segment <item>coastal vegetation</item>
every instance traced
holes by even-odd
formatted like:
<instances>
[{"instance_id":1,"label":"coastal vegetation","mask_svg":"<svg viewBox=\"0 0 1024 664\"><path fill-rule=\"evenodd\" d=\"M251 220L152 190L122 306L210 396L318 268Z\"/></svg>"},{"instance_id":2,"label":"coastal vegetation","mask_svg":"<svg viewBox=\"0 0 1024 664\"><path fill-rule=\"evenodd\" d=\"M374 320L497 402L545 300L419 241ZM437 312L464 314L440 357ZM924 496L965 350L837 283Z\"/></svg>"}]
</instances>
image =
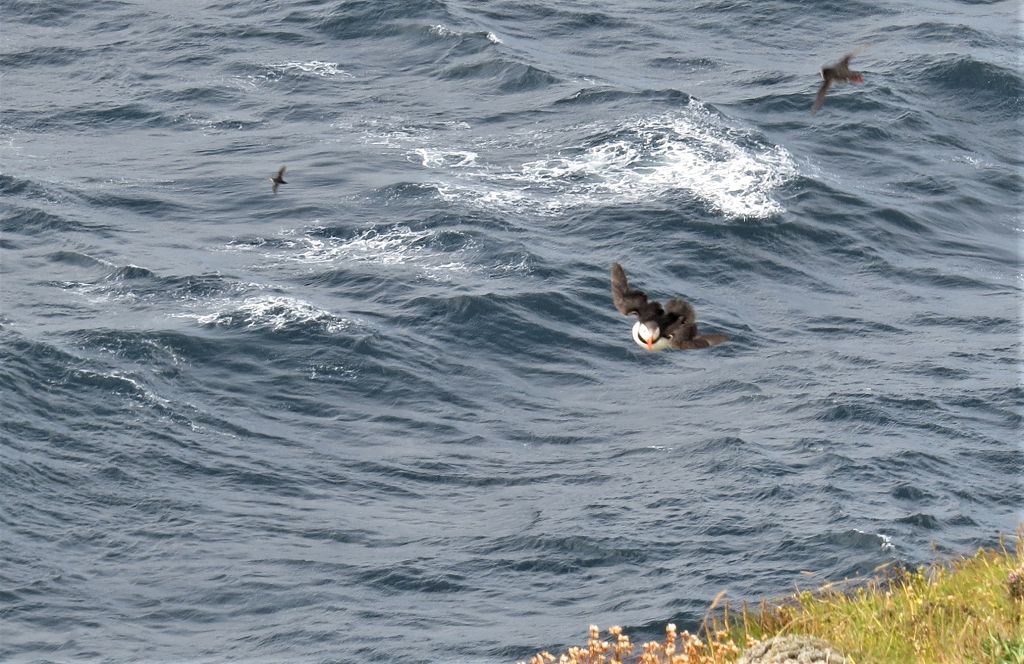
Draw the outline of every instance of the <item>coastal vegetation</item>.
<instances>
[{"instance_id":1,"label":"coastal vegetation","mask_svg":"<svg viewBox=\"0 0 1024 664\"><path fill-rule=\"evenodd\" d=\"M586 646L573 647L558 656L545 652L533 656L529 664L629 664L720 664L767 661L743 655L752 645L778 636L801 635L820 638L852 664L902 663L957 664L1024 664L1024 527L1020 528L1013 543L976 551L973 555L914 569L891 566L880 568L871 579L825 585L813 591L801 591L776 601L763 601L758 604L731 605L720 596L712 604L702 625L694 635L669 623L662 640L635 644L621 627L612 627L604 631L592 624ZM836 661L828 658L807 661Z\"/></svg>"}]
</instances>

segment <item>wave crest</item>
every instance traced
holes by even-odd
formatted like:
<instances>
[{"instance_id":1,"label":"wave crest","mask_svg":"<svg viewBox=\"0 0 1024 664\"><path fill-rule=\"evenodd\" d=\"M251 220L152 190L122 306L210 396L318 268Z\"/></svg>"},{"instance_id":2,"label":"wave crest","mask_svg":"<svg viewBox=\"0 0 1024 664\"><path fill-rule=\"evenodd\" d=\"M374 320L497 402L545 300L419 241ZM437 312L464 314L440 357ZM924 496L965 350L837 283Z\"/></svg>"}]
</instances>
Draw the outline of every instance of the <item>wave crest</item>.
<instances>
[{"instance_id":1,"label":"wave crest","mask_svg":"<svg viewBox=\"0 0 1024 664\"><path fill-rule=\"evenodd\" d=\"M335 333L349 329L355 322L331 313L302 300L284 296L259 295L247 298L242 302L226 310L216 311L209 314L179 314L175 317L194 318L202 325L219 327L264 329L276 332L297 331Z\"/></svg>"},{"instance_id":2,"label":"wave crest","mask_svg":"<svg viewBox=\"0 0 1024 664\"><path fill-rule=\"evenodd\" d=\"M780 146L770 144L753 133L727 125L724 120L699 103L693 102L683 111L629 119L614 127L592 126L582 146L564 149L553 155L500 169L476 163L478 159L454 158L467 153L457 149L415 148L414 153L425 166L459 168L448 173L455 177L436 184L440 196L446 200L491 208L526 209L539 213L557 213L565 209L589 205L620 205L650 200L680 191L687 192L716 212L730 218L767 218L785 211L772 193L799 174L791 153Z\"/></svg>"}]
</instances>

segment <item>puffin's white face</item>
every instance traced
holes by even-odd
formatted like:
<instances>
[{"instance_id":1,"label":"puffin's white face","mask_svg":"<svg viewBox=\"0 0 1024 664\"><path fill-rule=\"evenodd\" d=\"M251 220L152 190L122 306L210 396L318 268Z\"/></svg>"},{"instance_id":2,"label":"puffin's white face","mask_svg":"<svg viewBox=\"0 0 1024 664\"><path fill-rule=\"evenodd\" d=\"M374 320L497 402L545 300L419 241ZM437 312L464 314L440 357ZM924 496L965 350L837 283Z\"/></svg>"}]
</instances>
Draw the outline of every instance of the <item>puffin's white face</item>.
<instances>
[{"instance_id":1,"label":"puffin's white face","mask_svg":"<svg viewBox=\"0 0 1024 664\"><path fill-rule=\"evenodd\" d=\"M638 321L634 326L634 336L639 345L645 345L649 351L653 349L653 345L660 337L660 328L653 322L649 324Z\"/></svg>"},{"instance_id":2,"label":"puffin's white face","mask_svg":"<svg viewBox=\"0 0 1024 664\"><path fill-rule=\"evenodd\" d=\"M656 325L648 326L648 324L640 323L640 327L638 331L641 337L647 342L652 343L660 337L660 328Z\"/></svg>"}]
</instances>

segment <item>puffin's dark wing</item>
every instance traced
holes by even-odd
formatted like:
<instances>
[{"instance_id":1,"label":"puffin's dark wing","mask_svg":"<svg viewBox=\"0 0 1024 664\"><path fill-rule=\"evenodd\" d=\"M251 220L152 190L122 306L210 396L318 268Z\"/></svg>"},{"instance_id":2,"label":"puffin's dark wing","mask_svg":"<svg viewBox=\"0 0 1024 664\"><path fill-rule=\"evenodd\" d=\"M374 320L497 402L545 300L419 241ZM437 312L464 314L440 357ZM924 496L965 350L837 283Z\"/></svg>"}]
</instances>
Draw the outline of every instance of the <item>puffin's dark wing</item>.
<instances>
[{"instance_id":1,"label":"puffin's dark wing","mask_svg":"<svg viewBox=\"0 0 1024 664\"><path fill-rule=\"evenodd\" d=\"M661 305L656 302L649 302L645 292L630 288L624 271L620 264L614 262L611 269L611 285L613 302L617 310L624 315L636 314L642 321L661 314Z\"/></svg>"},{"instance_id":2,"label":"puffin's dark wing","mask_svg":"<svg viewBox=\"0 0 1024 664\"><path fill-rule=\"evenodd\" d=\"M678 341L693 339L697 335L696 315L693 306L686 300L675 298L668 301L665 306L666 318L671 319L663 328L663 334L671 338L673 345Z\"/></svg>"},{"instance_id":3,"label":"puffin's dark wing","mask_svg":"<svg viewBox=\"0 0 1024 664\"><path fill-rule=\"evenodd\" d=\"M277 174L277 179L283 179L284 174L286 170L286 166L282 166L279 170Z\"/></svg>"},{"instance_id":4,"label":"puffin's dark wing","mask_svg":"<svg viewBox=\"0 0 1024 664\"><path fill-rule=\"evenodd\" d=\"M830 75L823 73L823 80L819 88L811 111L813 115L815 113L824 105L826 95L832 83L832 79Z\"/></svg>"},{"instance_id":5,"label":"puffin's dark wing","mask_svg":"<svg viewBox=\"0 0 1024 664\"><path fill-rule=\"evenodd\" d=\"M665 334L670 337L670 343L673 348L680 349L692 349L705 348L721 344L728 340L728 335L716 333L698 335L698 331L695 310L689 302L681 299L672 299L666 305L666 314L675 316L676 320L665 328Z\"/></svg>"},{"instance_id":6,"label":"puffin's dark wing","mask_svg":"<svg viewBox=\"0 0 1024 664\"><path fill-rule=\"evenodd\" d=\"M852 58L856 53L856 51L845 55L842 59L835 67L841 70L848 69Z\"/></svg>"},{"instance_id":7,"label":"puffin's dark wing","mask_svg":"<svg viewBox=\"0 0 1024 664\"><path fill-rule=\"evenodd\" d=\"M679 298L673 298L666 303L665 310L667 314L674 314L684 323L696 322L696 314L692 305L686 300Z\"/></svg>"}]
</instances>

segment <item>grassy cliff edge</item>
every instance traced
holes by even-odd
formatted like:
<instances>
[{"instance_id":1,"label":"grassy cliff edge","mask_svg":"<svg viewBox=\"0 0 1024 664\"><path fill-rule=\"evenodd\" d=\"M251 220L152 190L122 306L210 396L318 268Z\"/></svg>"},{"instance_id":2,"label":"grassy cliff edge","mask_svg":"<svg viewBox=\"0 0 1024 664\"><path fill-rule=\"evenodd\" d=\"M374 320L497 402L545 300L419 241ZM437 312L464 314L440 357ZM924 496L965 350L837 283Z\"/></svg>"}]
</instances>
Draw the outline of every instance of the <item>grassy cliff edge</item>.
<instances>
[{"instance_id":1,"label":"grassy cliff edge","mask_svg":"<svg viewBox=\"0 0 1024 664\"><path fill-rule=\"evenodd\" d=\"M600 629L592 624L586 646L574 647L557 657L545 651L530 659L530 664L562 663L567 664L725 664L742 660L744 650L758 642L787 634L822 638L850 664L903 663L956 664L1024 664L1024 525L1020 526L1012 547L1003 542L998 547L978 550L974 555L915 569L880 568L876 577L860 583L829 584L813 592L800 592L777 601L735 606L716 598L699 633L679 632L674 624L668 624L664 640L635 645L620 627L610 627L603 637Z\"/></svg>"}]
</instances>

